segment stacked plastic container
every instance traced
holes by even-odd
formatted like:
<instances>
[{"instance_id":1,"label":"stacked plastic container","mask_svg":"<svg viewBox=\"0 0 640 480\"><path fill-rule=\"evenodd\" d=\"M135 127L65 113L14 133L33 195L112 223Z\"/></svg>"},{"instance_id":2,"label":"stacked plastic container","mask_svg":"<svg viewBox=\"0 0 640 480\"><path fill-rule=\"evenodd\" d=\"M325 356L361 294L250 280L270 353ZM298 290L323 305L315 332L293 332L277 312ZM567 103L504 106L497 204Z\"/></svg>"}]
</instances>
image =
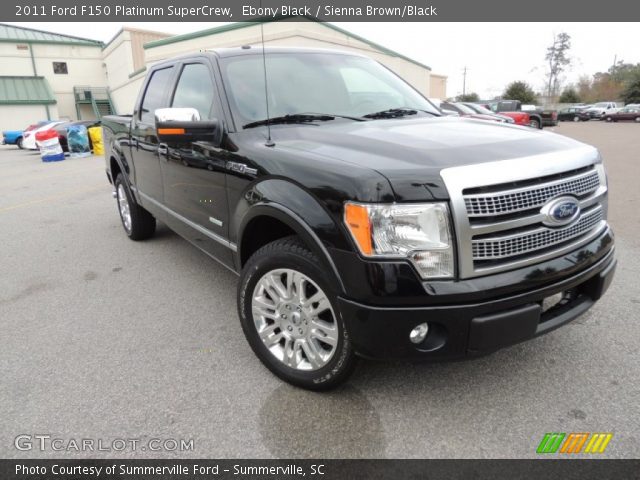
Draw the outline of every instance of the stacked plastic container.
<instances>
[{"instance_id":1,"label":"stacked plastic container","mask_svg":"<svg viewBox=\"0 0 640 480\"><path fill-rule=\"evenodd\" d=\"M65 156L59 141L58 134L53 130L48 130L43 132L38 132L38 136L37 139L39 143L41 158L43 162L51 162L64 160Z\"/></svg>"}]
</instances>

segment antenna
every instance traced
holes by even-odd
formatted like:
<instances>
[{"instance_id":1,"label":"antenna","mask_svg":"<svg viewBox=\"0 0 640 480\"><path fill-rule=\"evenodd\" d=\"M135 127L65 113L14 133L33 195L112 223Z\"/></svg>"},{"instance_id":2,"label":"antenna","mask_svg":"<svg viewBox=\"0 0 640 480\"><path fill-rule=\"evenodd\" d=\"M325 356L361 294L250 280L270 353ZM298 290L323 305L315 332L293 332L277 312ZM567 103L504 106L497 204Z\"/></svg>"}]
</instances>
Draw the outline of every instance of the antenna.
<instances>
[{"instance_id":1,"label":"antenna","mask_svg":"<svg viewBox=\"0 0 640 480\"><path fill-rule=\"evenodd\" d=\"M272 148L275 144L272 140L271 136L270 123L269 105L268 88L267 73L266 62L265 47L264 36L264 21L262 20L260 24L261 36L262 47L263 67L264 78L265 96L265 100L267 120L266 124L267 128L267 141L265 145ZM262 10L262 0L260 0L260 7Z\"/></svg>"}]
</instances>

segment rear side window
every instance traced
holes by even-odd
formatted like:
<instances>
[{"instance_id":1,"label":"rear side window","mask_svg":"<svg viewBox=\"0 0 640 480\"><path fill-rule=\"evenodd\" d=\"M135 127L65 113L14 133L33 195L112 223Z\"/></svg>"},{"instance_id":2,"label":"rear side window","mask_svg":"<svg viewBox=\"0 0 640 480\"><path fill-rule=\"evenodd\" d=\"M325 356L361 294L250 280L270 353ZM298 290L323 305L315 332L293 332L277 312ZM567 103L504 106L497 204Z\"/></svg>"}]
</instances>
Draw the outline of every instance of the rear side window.
<instances>
[{"instance_id":1,"label":"rear side window","mask_svg":"<svg viewBox=\"0 0 640 480\"><path fill-rule=\"evenodd\" d=\"M157 70L153 72L146 89L141 108L140 115L140 122L151 125L155 123L154 113L156 109L164 107L163 101L173 72L173 67Z\"/></svg>"},{"instance_id":2,"label":"rear side window","mask_svg":"<svg viewBox=\"0 0 640 480\"><path fill-rule=\"evenodd\" d=\"M212 117L213 104L215 87L209 70L205 64L186 64L183 69L175 91L173 101L171 107L182 108L188 107L197 109L200 115L201 120L210 120Z\"/></svg>"}]
</instances>

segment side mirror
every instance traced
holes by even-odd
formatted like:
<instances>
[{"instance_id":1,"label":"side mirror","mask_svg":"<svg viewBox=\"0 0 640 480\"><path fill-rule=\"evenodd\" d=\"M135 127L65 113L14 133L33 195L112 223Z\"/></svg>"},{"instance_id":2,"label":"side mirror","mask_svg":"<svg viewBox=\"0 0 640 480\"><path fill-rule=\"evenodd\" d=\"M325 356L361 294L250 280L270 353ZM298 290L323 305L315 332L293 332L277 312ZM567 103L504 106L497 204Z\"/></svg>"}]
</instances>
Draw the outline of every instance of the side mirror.
<instances>
[{"instance_id":1,"label":"side mirror","mask_svg":"<svg viewBox=\"0 0 640 480\"><path fill-rule=\"evenodd\" d=\"M159 141L164 143L179 144L187 144L198 141L204 141L220 144L222 131L219 120L215 119L204 121L200 120L199 112L193 108L162 108L155 110L155 122L157 134Z\"/></svg>"}]
</instances>

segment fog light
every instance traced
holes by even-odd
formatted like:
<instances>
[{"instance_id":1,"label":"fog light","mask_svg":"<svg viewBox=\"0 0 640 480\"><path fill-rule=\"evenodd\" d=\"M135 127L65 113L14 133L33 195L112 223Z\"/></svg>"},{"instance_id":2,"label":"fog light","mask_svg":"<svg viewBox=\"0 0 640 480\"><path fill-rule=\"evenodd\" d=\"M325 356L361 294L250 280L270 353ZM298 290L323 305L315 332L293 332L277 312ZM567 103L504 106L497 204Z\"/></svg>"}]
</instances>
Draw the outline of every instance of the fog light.
<instances>
[{"instance_id":1,"label":"fog light","mask_svg":"<svg viewBox=\"0 0 640 480\"><path fill-rule=\"evenodd\" d=\"M422 323L415 327L410 333L410 339L414 344L418 344L424 341L428 333L429 329L428 323Z\"/></svg>"}]
</instances>

